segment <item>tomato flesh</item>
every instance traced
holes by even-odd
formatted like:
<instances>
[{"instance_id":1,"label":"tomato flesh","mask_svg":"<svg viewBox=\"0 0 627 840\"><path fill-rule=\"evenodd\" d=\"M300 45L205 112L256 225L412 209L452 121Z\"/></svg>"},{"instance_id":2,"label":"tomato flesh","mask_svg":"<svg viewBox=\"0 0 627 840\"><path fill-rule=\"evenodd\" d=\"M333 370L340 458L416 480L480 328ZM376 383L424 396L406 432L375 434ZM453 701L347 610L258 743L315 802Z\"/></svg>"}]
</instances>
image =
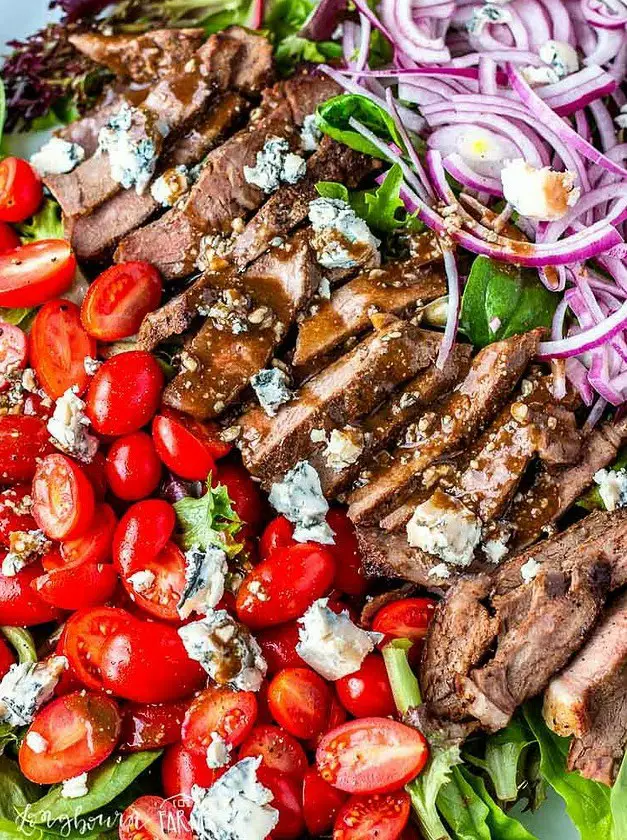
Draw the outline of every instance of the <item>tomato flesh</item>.
<instances>
[{"instance_id":1,"label":"tomato flesh","mask_svg":"<svg viewBox=\"0 0 627 840\"><path fill-rule=\"evenodd\" d=\"M81 316L84 327L90 335L101 341L115 341L132 336L137 332L145 315L157 308L160 302L162 293L162 283L160 274L150 263L137 261L117 264L112 266L99 275L89 288L82 305Z\"/></svg>"},{"instance_id":2,"label":"tomato flesh","mask_svg":"<svg viewBox=\"0 0 627 840\"><path fill-rule=\"evenodd\" d=\"M165 546L173 532L176 522L176 517L173 507L166 502L158 499L149 499L130 506L116 527L113 542L113 559L123 575L129 575L142 568L144 563L153 559Z\"/></svg>"},{"instance_id":3,"label":"tomato flesh","mask_svg":"<svg viewBox=\"0 0 627 840\"><path fill-rule=\"evenodd\" d=\"M277 824L271 833L271 837L284 840L296 840L303 835L305 827L302 808L302 784L299 780L261 765L257 771L257 777L263 786L270 790L273 796L271 806L278 811L279 817Z\"/></svg>"},{"instance_id":4,"label":"tomato flesh","mask_svg":"<svg viewBox=\"0 0 627 840\"><path fill-rule=\"evenodd\" d=\"M122 583L135 602L137 606L151 615L169 621L180 621L180 616L177 608L185 587L185 569L186 563L185 556L180 548L173 541L168 541L158 554L151 558L147 558L136 571L147 572L151 577L148 585L136 589L133 579L133 574L128 574L122 578Z\"/></svg>"},{"instance_id":5,"label":"tomato flesh","mask_svg":"<svg viewBox=\"0 0 627 840\"><path fill-rule=\"evenodd\" d=\"M194 840L194 836L184 813L172 802L158 796L147 795L138 798L123 812L119 827L119 840Z\"/></svg>"},{"instance_id":6,"label":"tomato flesh","mask_svg":"<svg viewBox=\"0 0 627 840\"><path fill-rule=\"evenodd\" d=\"M16 660L12 650L6 642L0 637L0 679L2 679L9 670L12 664L14 664Z\"/></svg>"},{"instance_id":7,"label":"tomato flesh","mask_svg":"<svg viewBox=\"0 0 627 840\"><path fill-rule=\"evenodd\" d=\"M36 212L42 200L43 188L40 179L31 165L25 160L14 157L9 157L0 162L0 221L14 223L23 221ZM23 304L1 304L11 306L15 305L19 306Z\"/></svg>"},{"instance_id":8,"label":"tomato flesh","mask_svg":"<svg viewBox=\"0 0 627 840\"><path fill-rule=\"evenodd\" d=\"M435 611L436 603L433 599L424 597L408 598L394 601L382 607L376 614L372 623L372 630L385 634L388 638L407 638L413 641L419 641L425 637Z\"/></svg>"},{"instance_id":9,"label":"tomato flesh","mask_svg":"<svg viewBox=\"0 0 627 840\"><path fill-rule=\"evenodd\" d=\"M18 235L10 225L4 222L0 222L0 254L3 254L21 245L21 241Z\"/></svg>"},{"instance_id":10,"label":"tomato flesh","mask_svg":"<svg viewBox=\"0 0 627 840\"><path fill-rule=\"evenodd\" d=\"M105 503L95 505L94 514L88 530L76 539L64 541L61 545L61 554L66 564L75 565L81 563L102 564L111 561L113 536L117 521L111 506Z\"/></svg>"},{"instance_id":11,"label":"tomato flesh","mask_svg":"<svg viewBox=\"0 0 627 840\"><path fill-rule=\"evenodd\" d=\"M219 688L209 687L197 696L189 707L182 726L182 742L188 750L204 755L212 741L211 735L215 732L231 747L235 747L242 743L250 733L257 717L257 702L254 692L239 692L225 687Z\"/></svg>"},{"instance_id":12,"label":"tomato flesh","mask_svg":"<svg viewBox=\"0 0 627 840\"><path fill-rule=\"evenodd\" d=\"M122 725L119 749L124 752L130 752L160 748L180 741L182 723L189 704L186 700L177 702L152 704L126 703L122 710Z\"/></svg>"},{"instance_id":13,"label":"tomato flesh","mask_svg":"<svg viewBox=\"0 0 627 840\"><path fill-rule=\"evenodd\" d=\"M329 833L333 826L336 816L346 799L348 795L333 787L320 776L314 766L306 771L303 782L303 813L306 827L310 834L316 836Z\"/></svg>"},{"instance_id":14,"label":"tomato flesh","mask_svg":"<svg viewBox=\"0 0 627 840\"><path fill-rule=\"evenodd\" d=\"M35 530L37 526L30 512L31 506L31 487L27 484L21 484L0 492L0 545L6 548L10 545L10 534L14 531L22 531Z\"/></svg>"},{"instance_id":15,"label":"tomato flesh","mask_svg":"<svg viewBox=\"0 0 627 840\"><path fill-rule=\"evenodd\" d=\"M68 659L72 670L78 679L89 688L102 691L103 685L100 670L100 663L103 647L107 639L121 629L127 629L136 619L129 613L121 608L109 607L102 607L93 609L79 610L68 619L61 639L60 650Z\"/></svg>"},{"instance_id":16,"label":"tomato flesh","mask_svg":"<svg viewBox=\"0 0 627 840\"><path fill-rule=\"evenodd\" d=\"M396 712L396 707L383 658L380 653L372 653L365 657L360 668L355 672L339 679L335 683L336 690L340 701L346 710L355 717L382 717L393 716Z\"/></svg>"},{"instance_id":17,"label":"tomato flesh","mask_svg":"<svg viewBox=\"0 0 627 840\"><path fill-rule=\"evenodd\" d=\"M270 674L276 673L284 668L299 667L306 667L305 663L297 652L296 647L299 642L299 628L297 622L293 621L266 629L257 634L257 641L260 646Z\"/></svg>"},{"instance_id":18,"label":"tomato flesh","mask_svg":"<svg viewBox=\"0 0 627 840\"><path fill-rule=\"evenodd\" d=\"M56 607L66 610L72 610L97 606L103 604L110 599L116 588L118 578L117 573L111 564L98 564L87 562L73 567L63 568L49 571L44 575L34 580L31 584L40 598Z\"/></svg>"},{"instance_id":19,"label":"tomato flesh","mask_svg":"<svg viewBox=\"0 0 627 840\"><path fill-rule=\"evenodd\" d=\"M166 750L162 761L161 772L163 790L168 799L184 812L188 814L192 807L191 790L195 784L208 789L221 776L227 771L229 765L215 769L209 768L206 761L206 756L188 750L181 744L175 744Z\"/></svg>"},{"instance_id":20,"label":"tomato flesh","mask_svg":"<svg viewBox=\"0 0 627 840\"><path fill-rule=\"evenodd\" d=\"M59 540L72 539L85 532L91 523L94 513L94 496L91 484L78 464L63 454L51 454L42 460L38 466L33 481L32 493L33 499L33 516L39 527L49 538Z\"/></svg>"},{"instance_id":21,"label":"tomato flesh","mask_svg":"<svg viewBox=\"0 0 627 840\"><path fill-rule=\"evenodd\" d=\"M45 424L39 417L23 415L5 415L0 417L0 480L4 483L12 483L31 480L36 472L38 460L54 450ZM15 445L18 440L20 445Z\"/></svg>"},{"instance_id":22,"label":"tomato flesh","mask_svg":"<svg viewBox=\"0 0 627 840\"><path fill-rule=\"evenodd\" d=\"M408 822L410 813L410 797L404 790L392 793L361 796L351 796L342 807L336 817L333 834L333 840L360 840L365 837L371 836L381 840L398 840L403 832Z\"/></svg>"}]
</instances>

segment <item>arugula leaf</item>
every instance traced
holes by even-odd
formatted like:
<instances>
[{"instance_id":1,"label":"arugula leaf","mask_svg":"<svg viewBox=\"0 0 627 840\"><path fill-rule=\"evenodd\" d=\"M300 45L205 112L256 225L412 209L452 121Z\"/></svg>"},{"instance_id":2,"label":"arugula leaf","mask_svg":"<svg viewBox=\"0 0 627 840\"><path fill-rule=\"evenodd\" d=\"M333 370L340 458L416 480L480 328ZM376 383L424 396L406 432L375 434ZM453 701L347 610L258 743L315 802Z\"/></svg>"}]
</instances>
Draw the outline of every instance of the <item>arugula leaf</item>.
<instances>
[{"instance_id":1,"label":"arugula leaf","mask_svg":"<svg viewBox=\"0 0 627 840\"><path fill-rule=\"evenodd\" d=\"M417 217L417 213L408 214L400 194L403 181L402 169L395 163L386 174L384 181L375 189L350 191L342 184L335 182L317 182L316 189L322 197L340 199L349 203L357 215L367 222L370 228L385 233L390 233L396 230L419 231L425 227Z\"/></svg>"},{"instance_id":2,"label":"arugula leaf","mask_svg":"<svg viewBox=\"0 0 627 840\"><path fill-rule=\"evenodd\" d=\"M18 744L18 737L13 727L6 723L2 723L0 726L0 756L2 756L7 746L11 744Z\"/></svg>"},{"instance_id":3,"label":"arugula leaf","mask_svg":"<svg viewBox=\"0 0 627 840\"><path fill-rule=\"evenodd\" d=\"M517 800L519 792L519 781L521 759L525 750L534 740L527 728L519 719L515 718L510 721L507 727L488 737L485 741L485 751L484 758L480 759L471 754L464 754L467 760L487 773L491 781L498 799L503 802L513 802Z\"/></svg>"},{"instance_id":4,"label":"arugula leaf","mask_svg":"<svg viewBox=\"0 0 627 840\"><path fill-rule=\"evenodd\" d=\"M545 288L534 272L494 261L484 256L477 256L473 262L462 299L460 327L473 344L479 348L514 335L526 332L537 327L550 327L560 297Z\"/></svg>"},{"instance_id":5,"label":"arugula leaf","mask_svg":"<svg viewBox=\"0 0 627 840\"><path fill-rule=\"evenodd\" d=\"M474 775L466 768L462 767L460 771L464 779L487 808L488 812L485 819L492 840L537 840L536 836L531 833L517 820L507 815L492 798L488 792L484 780Z\"/></svg>"},{"instance_id":6,"label":"arugula leaf","mask_svg":"<svg viewBox=\"0 0 627 840\"><path fill-rule=\"evenodd\" d=\"M34 641L32 635L28 630L18 627L2 626L0 630L5 637L17 652L20 663L37 662L37 655Z\"/></svg>"},{"instance_id":7,"label":"arugula leaf","mask_svg":"<svg viewBox=\"0 0 627 840\"><path fill-rule=\"evenodd\" d=\"M611 790L610 799L610 804L614 827L614 840L619 840L627 837L627 753L625 753L617 778Z\"/></svg>"},{"instance_id":8,"label":"arugula leaf","mask_svg":"<svg viewBox=\"0 0 627 840\"><path fill-rule=\"evenodd\" d=\"M181 543L184 549L188 550L194 547L206 549L210 546L216 546L224 550L229 557L233 557L241 551L243 544L234 542L235 536L243 524L234 510L226 487L219 483L215 488L211 486L211 475L208 476L206 494L198 499L186 497L173 504L182 530Z\"/></svg>"},{"instance_id":9,"label":"arugula leaf","mask_svg":"<svg viewBox=\"0 0 627 840\"><path fill-rule=\"evenodd\" d=\"M568 751L568 740L557 736L546 726L538 702L531 702L523 707L524 716L540 747L540 767L542 775L548 783L564 800L567 812L581 835L581 840L598 840L612 837L612 816L610 806L610 789L600 783L588 780L576 772L566 771L566 759Z\"/></svg>"},{"instance_id":10,"label":"arugula leaf","mask_svg":"<svg viewBox=\"0 0 627 840\"><path fill-rule=\"evenodd\" d=\"M318 106L316 113L318 126L323 133L327 134L337 141L359 151L381 159L383 154L369 141L351 127L349 121L351 117L363 124L386 143L395 143L401 150L405 148L392 117L381 107L364 96L353 94L342 94L330 99Z\"/></svg>"},{"instance_id":11,"label":"arugula leaf","mask_svg":"<svg viewBox=\"0 0 627 840\"><path fill-rule=\"evenodd\" d=\"M62 220L60 207L57 202L51 199L46 199L38 212L29 219L17 226L18 232L23 242L26 243L43 239L64 239L64 228Z\"/></svg>"}]
</instances>

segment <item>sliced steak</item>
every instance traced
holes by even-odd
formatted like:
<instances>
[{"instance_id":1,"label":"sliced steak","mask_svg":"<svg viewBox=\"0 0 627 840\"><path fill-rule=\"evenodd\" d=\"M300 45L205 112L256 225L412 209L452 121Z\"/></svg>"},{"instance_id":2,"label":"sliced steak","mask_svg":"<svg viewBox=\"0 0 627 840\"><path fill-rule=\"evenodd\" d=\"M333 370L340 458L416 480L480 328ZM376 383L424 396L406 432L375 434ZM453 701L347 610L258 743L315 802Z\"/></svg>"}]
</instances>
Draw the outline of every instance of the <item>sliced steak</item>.
<instances>
[{"instance_id":1,"label":"sliced steak","mask_svg":"<svg viewBox=\"0 0 627 840\"><path fill-rule=\"evenodd\" d=\"M104 65L117 76L129 79L140 84L152 83L157 79L174 71L192 58L205 39L203 29L163 29L144 33L139 35L106 35L96 32L82 32L71 34L68 39L75 48L92 59L95 63Z\"/></svg>"},{"instance_id":2,"label":"sliced steak","mask_svg":"<svg viewBox=\"0 0 627 840\"><path fill-rule=\"evenodd\" d=\"M569 750L569 769L579 770L586 777L611 785L615 778L627 745L627 592L609 608L586 644L567 668L551 681L545 693L543 714L547 723L560 736L575 736Z\"/></svg>"},{"instance_id":3,"label":"sliced steak","mask_svg":"<svg viewBox=\"0 0 627 840\"><path fill-rule=\"evenodd\" d=\"M362 627L370 628L377 613L384 607L396 601L405 599L411 596L414 592L416 588L409 582L395 588L386 590L376 595L367 596L363 607L360 614L360 623Z\"/></svg>"},{"instance_id":4,"label":"sliced steak","mask_svg":"<svg viewBox=\"0 0 627 840\"><path fill-rule=\"evenodd\" d=\"M255 215L238 238L228 257L241 269L253 261L268 248L273 238L286 236L290 231L307 219L310 202L319 196L314 186L320 181L337 181L350 188L356 188L363 178L377 167L378 162L347 147L324 136L319 148L308 160L306 174L296 185L285 184L270 198Z\"/></svg>"},{"instance_id":5,"label":"sliced steak","mask_svg":"<svg viewBox=\"0 0 627 840\"><path fill-rule=\"evenodd\" d=\"M98 134L113 114L117 113L124 102L136 105L141 103L147 94L147 88L135 91L126 89L120 90L111 88L107 90L96 106L77 120L54 131L55 135L70 142L80 145L85 150L85 158L90 158L96 151L98 147Z\"/></svg>"},{"instance_id":6,"label":"sliced steak","mask_svg":"<svg viewBox=\"0 0 627 840\"><path fill-rule=\"evenodd\" d=\"M101 260L114 249L119 240L147 221L160 210L160 206L148 190L140 195L135 190L122 190L94 210L91 214L65 219L65 229L78 258L82 260ZM197 163L228 134L229 130L242 118L248 108L246 100L237 93L227 93L217 102L200 125L178 142L169 156L168 164L191 166Z\"/></svg>"},{"instance_id":7,"label":"sliced steak","mask_svg":"<svg viewBox=\"0 0 627 840\"><path fill-rule=\"evenodd\" d=\"M379 520L410 496L419 485L424 470L447 454L474 439L503 403L535 354L540 333L535 331L487 346L476 355L468 374L459 388L445 401L437 414L426 415L409 428L405 443L394 451L394 459L390 465L375 471L367 485L354 491L349 498L349 515L355 523L370 523Z\"/></svg>"},{"instance_id":8,"label":"sliced steak","mask_svg":"<svg viewBox=\"0 0 627 840\"><path fill-rule=\"evenodd\" d=\"M301 231L284 245L271 250L240 275L229 269L209 275L209 282L202 287L196 286L197 304L207 319L196 335L185 344L182 371L169 383L164 392L164 403L199 418L216 417L241 393L255 373L265 367L299 311L310 299L319 283L318 266L307 236Z\"/></svg>"},{"instance_id":9,"label":"sliced steak","mask_svg":"<svg viewBox=\"0 0 627 840\"><path fill-rule=\"evenodd\" d=\"M333 429L344 428L367 414L400 384L435 362L442 334L421 330L410 323L387 316L380 316L380 328L351 351L306 383L289 402L281 406L274 417L268 417L261 408L251 409L240 418L241 430L240 446L244 462L249 471L267 487L280 478L299 461L307 458L320 445L311 439L329 434Z\"/></svg>"},{"instance_id":10,"label":"sliced steak","mask_svg":"<svg viewBox=\"0 0 627 840\"><path fill-rule=\"evenodd\" d=\"M614 462L620 449L627 441L627 417L617 423L607 422L592 430L583 442L581 460L573 466L556 472L544 472L540 474L534 485L517 499L512 506L507 517L514 530L514 547L521 548L530 545L564 514L593 482L593 474Z\"/></svg>"},{"instance_id":11,"label":"sliced steak","mask_svg":"<svg viewBox=\"0 0 627 840\"><path fill-rule=\"evenodd\" d=\"M155 264L166 279L184 277L194 270L200 254L203 236L210 234L232 235L234 221L247 218L262 205L266 197L264 192L244 178L244 166L254 166L257 154L271 137L286 138L296 150L300 142L298 131L305 116L313 112L318 104L336 92L335 84L320 76L310 74L297 76L276 86L267 96L258 116L247 127L209 154L199 178L186 199L155 222L136 231L122 241L115 255L116 261L145 260Z\"/></svg>"},{"instance_id":12,"label":"sliced steak","mask_svg":"<svg viewBox=\"0 0 627 840\"><path fill-rule=\"evenodd\" d=\"M329 300L321 303L314 315L304 320L300 325L293 359L294 366L310 372L318 367L333 350L346 342L350 337L361 334L370 328L369 314L378 311L400 315L411 307L415 307L432 300L446 293L446 282L441 265L427 265L441 260L441 253L434 237L427 233L423 238L424 245L420 254L406 261L390 263L383 267L365 272L334 291Z\"/></svg>"}]
</instances>

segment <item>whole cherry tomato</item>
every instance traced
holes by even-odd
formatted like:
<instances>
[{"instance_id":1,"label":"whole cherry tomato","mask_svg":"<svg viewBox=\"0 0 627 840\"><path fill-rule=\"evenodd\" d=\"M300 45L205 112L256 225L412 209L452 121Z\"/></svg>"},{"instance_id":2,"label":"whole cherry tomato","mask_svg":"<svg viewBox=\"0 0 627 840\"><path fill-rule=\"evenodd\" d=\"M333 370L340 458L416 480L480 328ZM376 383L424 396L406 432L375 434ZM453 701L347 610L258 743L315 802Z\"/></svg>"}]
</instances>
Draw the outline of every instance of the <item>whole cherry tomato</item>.
<instances>
[{"instance_id":1,"label":"whole cherry tomato","mask_svg":"<svg viewBox=\"0 0 627 840\"><path fill-rule=\"evenodd\" d=\"M124 752L130 752L161 748L165 746L180 741L182 723L190 701L185 700L168 703L144 704L128 702L121 708L122 722L120 742L118 749Z\"/></svg>"},{"instance_id":2,"label":"whole cherry tomato","mask_svg":"<svg viewBox=\"0 0 627 840\"><path fill-rule=\"evenodd\" d=\"M336 557L336 574L334 585L338 590L349 595L358 596L363 595L367 587L367 582L362 567L361 556L354 527L343 509L335 507L329 510L326 519L334 534L334 544L327 547Z\"/></svg>"},{"instance_id":3,"label":"whole cherry tomato","mask_svg":"<svg viewBox=\"0 0 627 840\"><path fill-rule=\"evenodd\" d=\"M173 507L165 501L158 499L149 499L130 506L118 524L113 538L113 559L123 575L129 575L138 570L144 568L143 563L153 559L163 549L173 533L176 522L176 516Z\"/></svg>"},{"instance_id":4,"label":"whole cherry tomato","mask_svg":"<svg viewBox=\"0 0 627 840\"><path fill-rule=\"evenodd\" d=\"M340 701L347 711L355 717L379 717L394 716L396 708L383 657L378 653L372 653L365 657L359 670L340 679L335 682L335 687Z\"/></svg>"},{"instance_id":5,"label":"whole cherry tomato","mask_svg":"<svg viewBox=\"0 0 627 840\"><path fill-rule=\"evenodd\" d=\"M399 790L391 793L351 796L342 807L336 817L333 834L333 840L361 840L365 837L375 837L379 840L399 840L408 822L410 813L410 798L408 793Z\"/></svg>"},{"instance_id":6,"label":"whole cherry tomato","mask_svg":"<svg viewBox=\"0 0 627 840\"><path fill-rule=\"evenodd\" d=\"M55 451L50 441L50 437L45 424L39 417L23 415L5 415L0 417L0 481L10 484L32 479L36 471L38 460L48 454ZM15 445L18 440L20 445Z\"/></svg>"},{"instance_id":7,"label":"whole cherry tomato","mask_svg":"<svg viewBox=\"0 0 627 840\"><path fill-rule=\"evenodd\" d=\"M12 664L14 664L16 660L14 653L4 639L0 638L0 679L2 679L9 670Z\"/></svg>"},{"instance_id":8,"label":"whole cherry tomato","mask_svg":"<svg viewBox=\"0 0 627 840\"><path fill-rule=\"evenodd\" d=\"M60 615L59 611L41 599L31 587L31 582L43 573L39 561L28 565L14 576L5 576L0 573L0 625L28 627L58 619Z\"/></svg>"},{"instance_id":9,"label":"whole cherry tomato","mask_svg":"<svg viewBox=\"0 0 627 840\"><path fill-rule=\"evenodd\" d=\"M23 221L36 212L42 200L43 190L41 182L36 172L27 161L14 157L7 157L0 164L0 221L14 223ZM20 306L24 304L6 304L1 305Z\"/></svg>"},{"instance_id":10,"label":"whole cherry tomato","mask_svg":"<svg viewBox=\"0 0 627 840\"><path fill-rule=\"evenodd\" d=\"M226 486L235 511L243 522L248 526L248 531L257 532L264 517L265 503L258 486L252 479L244 467L238 464L226 463L218 465L218 479L213 484L219 483Z\"/></svg>"},{"instance_id":11,"label":"whole cherry tomato","mask_svg":"<svg viewBox=\"0 0 627 840\"><path fill-rule=\"evenodd\" d=\"M272 674L289 667L306 667L305 663L297 652L296 647L299 641L299 630L297 622L293 621L275 627L271 627L258 633L256 637L268 666L268 672Z\"/></svg>"},{"instance_id":12,"label":"whole cherry tomato","mask_svg":"<svg viewBox=\"0 0 627 840\"><path fill-rule=\"evenodd\" d=\"M157 454L169 470L184 479L205 481L210 473L215 473L215 459L228 453L230 446L220 440L218 427L214 424L201 422L172 409L164 408L152 421L152 436Z\"/></svg>"},{"instance_id":13,"label":"whole cherry tomato","mask_svg":"<svg viewBox=\"0 0 627 840\"><path fill-rule=\"evenodd\" d=\"M3 254L21 245L21 241L15 230L10 225L0 221L0 254Z\"/></svg>"},{"instance_id":14,"label":"whole cherry tomato","mask_svg":"<svg viewBox=\"0 0 627 840\"><path fill-rule=\"evenodd\" d=\"M57 453L47 456L39 463L33 481L32 491L33 505L32 510L33 516L39 527L49 538L58 540L73 539L85 533L91 524L94 513L94 496L92 486L80 466L67 456Z\"/></svg>"},{"instance_id":15,"label":"whole cherry tomato","mask_svg":"<svg viewBox=\"0 0 627 840\"><path fill-rule=\"evenodd\" d=\"M77 538L70 540L66 540L61 544L60 551L65 563L72 566L82 563L101 564L111 561L113 536L117 521L111 506L103 502L95 506L93 518L87 531Z\"/></svg>"},{"instance_id":16,"label":"whole cherry tomato","mask_svg":"<svg viewBox=\"0 0 627 840\"><path fill-rule=\"evenodd\" d=\"M287 775L268 768L262 765L257 769L257 776L261 784L272 792L272 805L279 813L278 823L272 831L270 835L274 838L286 840L296 840L303 835L305 827L302 806L302 783L292 776Z\"/></svg>"},{"instance_id":17,"label":"whole cherry tomato","mask_svg":"<svg viewBox=\"0 0 627 840\"><path fill-rule=\"evenodd\" d=\"M78 692L54 699L37 714L20 746L19 761L21 771L28 779L39 784L54 784L79 775L98 766L113 752L120 733L121 719L116 703L105 695ZM35 751L29 744L29 733L35 733L47 743L45 749Z\"/></svg>"},{"instance_id":18,"label":"whole cherry tomato","mask_svg":"<svg viewBox=\"0 0 627 840\"><path fill-rule=\"evenodd\" d=\"M283 516L278 516L271 520L264 530L261 536L259 546L259 553L262 560L267 560L276 549L288 547L297 544L293 537L294 526Z\"/></svg>"},{"instance_id":19,"label":"whole cherry tomato","mask_svg":"<svg viewBox=\"0 0 627 840\"><path fill-rule=\"evenodd\" d=\"M123 609L111 607L99 607L80 610L71 615L64 628L59 645L59 652L67 657L72 671L80 682L89 688L100 690L104 688L100 671L100 662L104 645L107 640L121 629L128 629L136 620L130 613Z\"/></svg>"},{"instance_id":20,"label":"whole cherry tomato","mask_svg":"<svg viewBox=\"0 0 627 840\"><path fill-rule=\"evenodd\" d=\"M257 702L254 692L238 691L224 687L209 687L199 694L190 705L182 725L182 741L187 750L205 755L212 740L211 733L217 733L230 747L236 747L249 735L257 717Z\"/></svg>"},{"instance_id":21,"label":"whole cherry tomato","mask_svg":"<svg viewBox=\"0 0 627 840\"><path fill-rule=\"evenodd\" d=\"M80 321L79 308L73 303L66 300L54 300L44 305L38 312L31 329L31 362L39 382L47 395L53 399L57 399L69 388L76 387L79 395L84 392L90 380L84 365L85 357L96 357L96 343L84 330Z\"/></svg>"},{"instance_id":22,"label":"whole cherry tomato","mask_svg":"<svg viewBox=\"0 0 627 840\"><path fill-rule=\"evenodd\" d=\"M290 734L277 726L265 724L256 724L239 749L239 758L262 756L262 766L286 775L302 780L307 768L307 757L301 744Z\"/></svg>"},{"instance_id":23,"label":"whole cherry tomato","mask_svg":"<svg viewBox=\"0 0 627 840\"><path fill-rule=\"evenodd\" d=\"M31 514L31 486L25 483L0 491L0 543L3 547L8 548L10 534L14 531L23 531L36 530L37 526Z\"/></svg>"},{"instance_id":24,"label":"whole cherry tomato","mask_svg":"<svg viewBox=\"0 0 627 840\"><path fill-rule=\"evenodd\" d=\"M26 364L28 353L28 343L26 334L17 326L6 323L0 320L0 386L6 383L6 376L23 369Z\"/></svg>"},{"instance_id":25,"label":"whole cherry tomato","mask_svg":"<svg viewBox=\"0 0 627 840\"><path fill-rule=\"evenodd\" d=\"M146 795L138 798L124 811L121 818L118 832L120 840L167 840L194 840L194 835L184 814L174 802L155 795Z\"/></svg>"},{"instance_id":26,"label":"whole cherry tomato","mask_svg":"<svg viewBox=\"0 0 627 840\"><path fill-rule=\"evenodd\" d=\"M73 610L101 605L110 599L116 588L118 578L116 570L111 564L84 563L50 571L34 580L31 585L41 599L60 609Z\"/></svg>"},{"instance_id":27,"label":"whole cherry tomato","mask_svg":"<svg viewBox=\"0 0 627 840\"><path fill-rule=\"evenodd\" d=\"M425 637L435 611L436 603L433 599L424 597L403 599L387 604L377 612L372 624L372 630L385 634L388 638L407 638L413 641L419 641Z\"/></svg>"},{"instance_id":28,"label":"whole cherry tomato","mask_svg":"<svg viewBox=\"0 0 627 840\"><path fill-rule=\"evenodd\" d=\"M237 614L241 621L252 628L260 628L283 623L301 616L314 601L328 593L333 583L335 572L335 562L332 555L324 548L314 543L303 543L290 547L279 549L247 575L238 592L236 600Z\"/></svg>"},{"instance_id":29,"label":"whole cherry tomato","mask_svg":"<svg viewBox=\"0 0 627 840\"><path fill-rule=\"evenodd\" d=\"M332 829L337 813L347 799L347 795L333 787L320 776L315 767L310 767L305 774L303 782L303 813L306 827L310 834L315 836L328 834Z\"/></svg>"},{"instance_id":30,"label":"whole cherry tomato","mask_svg":"<svg viewBox=\"0 0 627 840\"><path fill-rule=\"evenodd\" d=\"M100 502L104 500L107 492L107 482L105 472L105 457L101 451L97 451L91 461L82 465L84 470L92 485L94 491L95 499Z\"/></svg>"},{"instance_id":31,"label":"whole cherry tomato","mask_svg":"<svg viewBox=\"0 0 627 840\"><path fill-rule=\"evenodd\" d=\"M106 479L111 490L117 497L126 501L135 501L149 496L158 486L161 476L162 468L153 443L151 437L144 432L138 431L117 439L111 446L108 452L106 462Z\"/></svg>"},{"instance_id":32,"label":"whole cherry tomato","mask_svg":"<svg viewBox=\"0 0 627 840\"><path fill-rule=\"evenodd\" d=\"M327 724L332 696L331 688L316 672L308 668L288 668L278 673L269 684L268 699L270 711L277 723L297 738L313 738L323 730Z\"/></svg>"},{"instance_id":33,"label":"whole cherry tomato","mask_svg":"<svg viewBox=\"0 0 627 840\"><path fill-rule=\"evenodd\" d=\"M215 769L209 768L206 761L206 756L189 751L181 744L175 744L165 751L161 767L161 774L163 790L168 799L184 812L188 814L192 807L191 790L194 784L204 788L209 788L217 779L227 771L228 765Z\"/></svg>"},{"instance_id":34,"label":"whole cherry tomato","mask_svg":"<svg viewBox=\"0 0 627 840\"><path fill-rule=\"evenodd\" d=\"M159 404L164 382L163 374L157 361L150 353L142 351L129 351L115 356L104 362L92 379L87 395L87 414L95 431L104 435L118 436L136 431L149 422L155 413Z\"/></svg>"},{"instance_id":35,"label":"whole cherry tomato","mask_svg":"<svg viewBox=\"0 0 627 840\"><path fill-rule=\"evenodd\" d=\"M160 302L162 293L162 283L160 274L150 263L137 261L117 264L112 266L99 275L89 288L81 306L81 318L84 326L89 334L100 341L115 341L132 336L137 332L145 315L157 308Z\"/></svg>"}]
</instances>

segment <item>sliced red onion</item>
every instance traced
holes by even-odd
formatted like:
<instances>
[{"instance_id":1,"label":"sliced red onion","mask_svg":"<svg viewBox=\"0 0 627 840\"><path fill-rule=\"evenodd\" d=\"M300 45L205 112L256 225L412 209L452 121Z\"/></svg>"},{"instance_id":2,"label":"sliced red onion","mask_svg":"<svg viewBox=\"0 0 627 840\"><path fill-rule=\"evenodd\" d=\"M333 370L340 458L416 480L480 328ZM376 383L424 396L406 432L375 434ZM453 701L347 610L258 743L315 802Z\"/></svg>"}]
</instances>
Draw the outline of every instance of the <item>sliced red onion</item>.
<instances>
[{"instance_id":1,"label":"sliced red onion","mask_svg":"<svg viewBox=\"0 0 627 840\"><path fill-rule=\"evenodd\" d=\"M436 368L443 369L453 347L457 332L461 305L461 286L455 257L452 251L446 247L442 247L444 265L448 286L448 300L446 324L443 339L436 362Z\"/></svg>"},{"instance_id":2,"label":"sliced red onion","mask_svg":"<svg viewBox=\"0 0 627 840\"><path fill-rule=\"evenodd\" d=\"M579 393L585 405L588 407L592 406L594 399L594 391L588 379L588 370L578 358L569 358L565 360L565 370L567 378Z\"/></svg>"},{"instance_id":3,"label":"sliced red onion","mask_svg":"<svg viewBox=\"0 0 627 840\"><path fill-rule=\"evenodd\" d=\"M567 358L581 354L601 346L627 327L627 302L624 302L619 309L607 318L592 327L577 334L561 340L541 342L538 348L538 358L549 361L552 358Z\"/></svg>"},{"instance_id":4,"label":"sliced red onion","mask_svg":"<svg viewBox=\"0 0 627 840\"><path fill-rule=\"evenodd\" d=\"M330 40L337 26L341 13L346 9L347 4L346 0L321 0L319 2L298 33L302 37L314 40Z\"/></svg>"},{"instance_id":5,"label":"sliced red onion","mask_svg":"<svg viewBox=\"0 0 627 840\"><path fill-rule=\"evenodd\" d=\"M464 160L458 153L453 153L443 158L443 165L447 172L460 183L464 186L477 191L486 193L493 196L502 197L503 193L501 184L499 180L475 172Z\"/></svg>"}]
</instances>

